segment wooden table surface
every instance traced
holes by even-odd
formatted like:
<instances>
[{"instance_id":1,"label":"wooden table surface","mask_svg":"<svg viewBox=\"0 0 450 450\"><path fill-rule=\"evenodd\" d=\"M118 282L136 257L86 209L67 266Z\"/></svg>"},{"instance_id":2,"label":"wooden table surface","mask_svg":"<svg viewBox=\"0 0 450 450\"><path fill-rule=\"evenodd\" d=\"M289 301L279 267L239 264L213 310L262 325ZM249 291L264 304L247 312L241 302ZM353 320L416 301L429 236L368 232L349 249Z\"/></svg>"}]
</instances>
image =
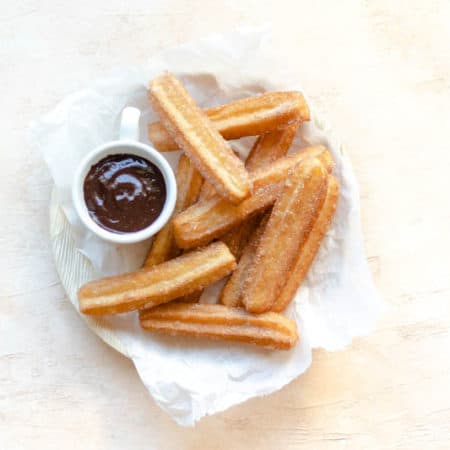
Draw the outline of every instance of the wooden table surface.
<instances>
[{"instance_id":1,"label":"wooden table surface","mask_svg":"<svg viewBox=\"0 0 450 450\"><path fill-rule=\"evenodd\" d=\"M2 3L0 35L1 111L2 134L0 192L2 231L0 238L0 449L247 449L450 449L450 303L450 208L450 1L373 1L276 1L262 0L218 2L203 0L123 0L63 2L55 0L19 0ZM49 242L48 204L52 183L41 156L27 142L26 128L30 121L51 109L61 98L115 67L142 63L158 49L238 25L267 23L272 23L274 40L279 49L280 63L296 70L305 90L328 118L348 149L361 187L362 221L368 260L378 289L388 308L373 335L355 340L347 350L335 353L315 352L312 366L307 373L273 396L253 400L201 421L195 428L180 428L155 405L138 378L131 362L102 343L84 324L66 298L54 269Z\"/></svg>"}]
</instances>

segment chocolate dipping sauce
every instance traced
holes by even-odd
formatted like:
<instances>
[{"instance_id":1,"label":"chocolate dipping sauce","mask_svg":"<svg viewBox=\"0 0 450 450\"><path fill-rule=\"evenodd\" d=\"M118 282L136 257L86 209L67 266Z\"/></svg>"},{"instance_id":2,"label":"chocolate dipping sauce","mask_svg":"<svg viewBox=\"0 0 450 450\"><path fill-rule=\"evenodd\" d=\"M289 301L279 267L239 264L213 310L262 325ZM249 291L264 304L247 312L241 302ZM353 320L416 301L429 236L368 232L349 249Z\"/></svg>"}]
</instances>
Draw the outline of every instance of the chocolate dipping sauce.
<instances>
[{"instance_id":1,"label":"chocolate dipping sauce","mask_svg":"<svg viewBox=\"0 0 450 450\"><path fill-rule=\"evenodd\" d=\"M104 158L90 168L83 185L84 197L90 216L97 224L109 231L120 233L136 232L145 228L155 221L162 211L166 198L166 187L163 176L159 168L149 161L139 156L128 154L116 154Z\"/></svg>"}]
</instances>

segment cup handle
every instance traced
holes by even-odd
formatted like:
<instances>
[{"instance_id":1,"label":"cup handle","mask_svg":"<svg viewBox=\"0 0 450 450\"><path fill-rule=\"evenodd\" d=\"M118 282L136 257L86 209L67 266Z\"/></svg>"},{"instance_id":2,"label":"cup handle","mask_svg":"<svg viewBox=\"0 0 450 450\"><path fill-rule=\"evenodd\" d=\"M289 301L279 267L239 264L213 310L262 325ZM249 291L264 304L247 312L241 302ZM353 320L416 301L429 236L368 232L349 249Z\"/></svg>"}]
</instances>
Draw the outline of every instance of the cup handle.
<instances>
[{"instance_id":1,"label":"cup handle","mask_svg":"<svg viewBox=\"0 0 450 450\"><path fill-rule=\"evenodd\" d=\"M139 109L132 107L127 107L123 109L121 116L119 136L121 140L139 140L139 119L141 113Z\"/></svg>"}]
</instances>

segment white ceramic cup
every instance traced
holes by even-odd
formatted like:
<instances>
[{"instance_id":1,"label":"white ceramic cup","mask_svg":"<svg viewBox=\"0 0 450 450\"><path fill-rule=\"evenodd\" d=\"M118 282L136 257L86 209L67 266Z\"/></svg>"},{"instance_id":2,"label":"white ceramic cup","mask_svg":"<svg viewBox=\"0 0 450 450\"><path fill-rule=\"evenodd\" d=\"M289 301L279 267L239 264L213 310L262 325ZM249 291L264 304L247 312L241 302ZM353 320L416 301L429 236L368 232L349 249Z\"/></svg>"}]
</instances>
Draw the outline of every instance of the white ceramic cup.
<instances>
[{"instance_id":1,"label":"white ceramic cup","mask_svg":"<svg viewBox=\"0 0 450 450\"><path fill-rule=\"evenodd\" d=\"M106 143L96 148L83 158L75 174L72 187L72 199L78 215L85 226L96 235L105 240L118 244L130 244L145 240L156 234L169 220L174 210L177 194L177 187L175 177L172 169L164 157L155 149L138 141L139 135L139 124L140 112L137 108L127 107L122 111L120 127L119 140ZM116 233L103 228L92 219L88 211L84 197L83 186L85 178L91 167L107 156L115 154L130 154L145 158L159 168L163 176L166 189L166 199L162 211L155 221L145 228L136 232Z\"/></svg>"}]
</instances>

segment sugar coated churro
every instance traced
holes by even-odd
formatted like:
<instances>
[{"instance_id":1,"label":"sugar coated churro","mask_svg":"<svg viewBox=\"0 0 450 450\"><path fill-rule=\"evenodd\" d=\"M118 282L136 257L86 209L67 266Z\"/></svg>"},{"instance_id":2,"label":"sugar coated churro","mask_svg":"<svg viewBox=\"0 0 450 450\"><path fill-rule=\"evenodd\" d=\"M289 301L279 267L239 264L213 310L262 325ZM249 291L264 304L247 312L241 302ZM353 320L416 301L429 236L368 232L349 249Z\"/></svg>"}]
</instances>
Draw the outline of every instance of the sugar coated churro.
<instances>
[{"instance_id":1,"label":"sugar coated churro","mask_svg":"<svg viewBox=\"0 0 450 450\"><path fill-rule=\"evenodd\" d=\"M181 155L176 173L177 189L177 198L174 213L176 215L185 209L197 200L202 183L202 177L185 155ZM175 242L173 234L172 224L170 220L158 233L154 238L148 255L143 267L151 267L166 261L178 255L180 252Z\"/></svg>"},{"instance_id":2,"label":"sugar coated churro","mask_svg":"<svg viewBox=\"0 0 450 450\"><path fill-rule=\"evenodd\" d=\"M298 288L304 279L320 247L320 245L329 227L336 210L339 193L339 185L336 179L332 176L330 176L325 200L308 236L300 247L289 271L289 277L281 288L280 294L270 310L279 312L284 310L292 300Z\"/></svg>"},{"instance_id":3,"label":"sugar coated churro","mask_svg":"<svg viewBox=\"0 0 450 450\"><path fill-rule=\"evenodd\" d=\"M236 267L235 259L224 243L219 241L201 249L183 255L154 267L122 275L102 279L90 282L81 287L78 293L80 311L86 314L114 314L156 305L170 301L179 297L201 289L229 274Z\"/></svg>"},{"instance_id":4,"label":"sugar coated churro","mask_svg":"<svg viewBox=\"0 0 450 450\"><path fill-rule=\"evenodd\" d=\"M203 113L183 86L174 76L167 74L153 80L150 85L150 96L154 107L170 134L185 152L204 178L212 184L218 193L232 203L239 203L251 194L251 184L249 176L242 162L233 152L231 148L214 127L211 122Z\"/></svg>"},{"instance_id":5,"label":"sugar coated churro","mask_svg":"<svg viewBox=\"0 0 450 450\"><path fill-rule=\"evenodd\" d=\"M229 308L223 305L218 305L183 303L174 303L154 308L148 311L140 311L140 323L143 328L150 331L160 332L172 335L183 335L195 337L203 337L248 343L276 349L290 349L298 339L296 324L291 320L279 314L271 312L255 316L248 313L243 309L237 308Z\"/></svg>"},{"instance_id":6,"label":"sugar coated churro","mask_svg":"<svg viewBox=\"0 0 450 450\"><path fill-rule=\"evenodd\" d=\"M238 205L234 205L217 196L209 200L196 203L173 219L174 234L177 244L182 248L190 248L208 243L215 238L219 237L251 216L265 209L274 203L282 188L282 184L285 180L290 169L299 163L313 157L319 158L326 168L331 171L333 164L330 154L323 146L308 148L279 159L268 166L258 169L251 173L254 189L253 194Z\"/></svg>"},{"instance_id":7,"label":"sugar coated churro","mask_svg":"<svg viewBox=\"0 0 450 450\"><path fill-rule=\"evenodd\" d=\"M292 142L299 124L297 123L284 129L264 134L257 139L248 156L245 165L248 170L253 171L259 168L264 167L281 157L286 155ZM252 217L237 227L231 230L222 237L222 241L226 243L238 261L244 248L247 244L251 236L255 231L260 221L260 217Z\"/></svg>"},{"instance_id":8,"label":"sugar coated churro","mask_svg":"<svg viewBox=\"0 0 450 450\"><path fill-rule=\"evenodd\" d=\"M302 94L298 92L270 92L243 99L237 100L225 105L206 109L205 112L219 133L226 139L235 139L245 136L252 136L261 135L282 128L299 121L308 121L310 116L308 107ZM156 149L163 151L170 151L179 149L178 145L161 122L156 122L148 125L148 135Z\"/></svg>"},{"instance_id":9,"label":"sugar coated churro","mask_svg":"<svg viewBox=\"0 0 450 450\"><path fill-rule=\"evenodd\" d=\"M326 194L328 175L327 171L317 159L313 158L308 160L291 170L281 194L274 206L269 220L266 226L255 254L254 263L250 269L242 294L243 303L249 312L260 313L267 311L271 308L289 275L288 271L301 243L308 233L315 217L316 212L320 209Z\"/></svg>"}]
</instances>

